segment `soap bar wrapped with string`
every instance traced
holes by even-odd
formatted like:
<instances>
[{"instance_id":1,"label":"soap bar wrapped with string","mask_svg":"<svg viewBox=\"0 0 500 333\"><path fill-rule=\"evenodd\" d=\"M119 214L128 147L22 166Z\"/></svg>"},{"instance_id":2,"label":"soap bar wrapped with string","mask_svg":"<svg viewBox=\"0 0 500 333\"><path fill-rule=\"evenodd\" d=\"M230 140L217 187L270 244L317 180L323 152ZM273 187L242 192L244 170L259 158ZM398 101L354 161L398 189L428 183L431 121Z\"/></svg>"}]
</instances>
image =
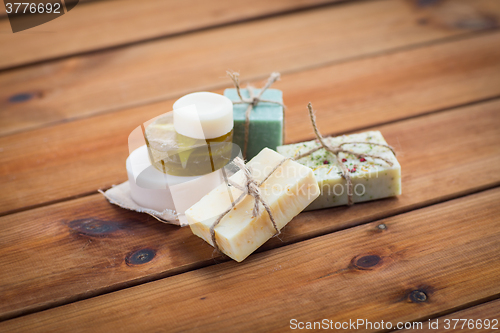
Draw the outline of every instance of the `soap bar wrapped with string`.
<instances>
[{"instance_id":1,"label":"soap bar wrapped with string","mask_svg":"<svg viewBox=\"0 0 500 333\"><path fill-rule=\"evenodd\" d=\"M228 72L229 77L232 79L235 88L225 90L224 95L233 101L234 119L234 129L233 142L241 148L244 159L248 160L254 157L264 148L269 148L275 150L278 146L283 144L284 138L284 108L282 92L276 89L270 89L271 85L280 78L280 73L272 73L265 84L260 90L250 86L244 89L240 88L239 74L235 72Z\"/></svg>"},{"instance_id":2,"label":"soap bar wrapped with string","mask_svg":"<svg viewBox=\"0 0 500 333\"><path fill-rule=\"evenodd\" d=\"M311 210L342 205L352 205L356 202L362 202L394 196L401 194L401 166L396 158L394 149L389 146L379 131L372 131L335 137L323 137L319 131L311 103L308 107L311 122L316 140L277 147L277 151L286 157L295 159L299 163L309 167L313 170L321 192L320 196L305 209Z\"/></svg>"},{"instance_id":3,"label":"soap bar wrapped with string","mask_svg":"<svg viewBox=\"0 0 500 333\"><path fill-rule=\"evenodd\" d=\"M227 184L223 184L214 189L186 211L186 216L191 229L195 235L199 236L219 251L239 262L243 260L269 239L280 234L282 228L314 200L319 194L318 185L310 169L265 147L261 152L246 164L238 157L233 162L239 170L229 178Z\"/></svg>"}]
</instances>

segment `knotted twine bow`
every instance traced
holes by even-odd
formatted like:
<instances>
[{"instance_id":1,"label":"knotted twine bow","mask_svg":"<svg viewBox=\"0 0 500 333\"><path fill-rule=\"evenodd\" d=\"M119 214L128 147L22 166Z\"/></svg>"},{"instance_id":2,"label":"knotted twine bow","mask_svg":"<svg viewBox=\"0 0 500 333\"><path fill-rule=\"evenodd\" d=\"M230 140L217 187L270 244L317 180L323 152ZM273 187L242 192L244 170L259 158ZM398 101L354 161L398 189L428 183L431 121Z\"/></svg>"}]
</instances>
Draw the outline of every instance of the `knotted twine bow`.
<instances>
[{"instance_id":1,"label":"knotted twine bow","mask_svg":"<svg viewBox=\"0 0 500 333\"><path fill-rule=\"evenodd\" d=\"M283 103L276 101L262 99L261 97L266 90L275 82L280 79L280 73L274 72L271 74L263 88L262 87L260 91L255 97L253 90L254 88L249 85L248 84L247 88L250 98L244 98L241 93L240 88L239 77L239 73L227 71L228 76L232 79L234 85L240 101L233 101L233 104L249 104L245 112L245 126L243 154L243 158L246 159L247 154L247 149L249 137L250 114L253 108L257 106L259 102L277 104L286 107Z\"/></svg>"},{"instance_id":2,"label":"knotted twine bow","mask_svg":"<svg viewBox=\"0 0 500 333\"><path fill-rule=\"evenodd\" d=\"M316 120L311 103L309 103L308 108L311 122L316 136L321 146L314 148L307 152L293 158L294 160L298 160L311 154L321 149L323 149L335 155L336 159L342 170L342 175L346 180L348 189L347 193L349 206L353 205L353 185L350 175L350 171L345 165L339 155L339 153L344 153L353 155L359 158L369 157L382 160L391 166L394 164L387 159L380 156L363 153L357 153L349 150L343 149L343 146L349 144L363 144L374 145L384 147L389 149L396 155L395 151L391 146L383 144L368 142L354 142L356 141L343 142L337 146L328 145L319 131L317 127Z\"/></svg>"},{"instance_id":3,"label":"knotted twine bow","mask_svg":"<svg viewBox=\"0 0 500 333\"><path fill-rule=\"evenodd\" d=\"M242 170L245 177L244 185L241 185L228 179L229 184L243 192L236 200L232 202L229 208L221 214L217 218L210 228L211 239L214 247L217 251L222 253L217 243L215 235L215 227L221 222L222 218L226 215L240 202L241 202L246 195L251 195L254 199L254 205L252 213L252 219L260 214L260 207L259 203L262 203L269 216L273 226L276 231L275 235L272 237L280 235L280 231L275 221L269 206L263 199L260 192L260 187L283 163L291 159L286 158L276 165L270 173L259 183L253 178L250 166L246 166L244 162L240 157L236 157L232 162L241 170Z\"/></svg>"}]
</instances>

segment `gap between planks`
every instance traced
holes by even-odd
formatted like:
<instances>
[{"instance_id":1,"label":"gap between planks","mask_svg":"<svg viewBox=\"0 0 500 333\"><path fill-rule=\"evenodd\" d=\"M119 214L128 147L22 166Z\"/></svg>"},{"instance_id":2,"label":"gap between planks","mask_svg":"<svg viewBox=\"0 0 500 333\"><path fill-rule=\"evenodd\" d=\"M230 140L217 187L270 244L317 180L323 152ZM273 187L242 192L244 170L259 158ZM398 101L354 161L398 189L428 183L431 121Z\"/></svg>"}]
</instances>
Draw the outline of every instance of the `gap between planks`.
<instances>
[{"instance_id":1,"label":"gap between planks","mask_svg":"<svg viewBox=\"0 0 500 333\"><path fill-rule=\"evenodd\" d=\"M158 10L152 14L147 10L143 13L137 11L137 1L122 1L132 3L127 14L133 15L137 21L137 15L142 15L148 19L140 18L138 26L143 26L141 30L135 29L135 35L126 29L130 28L131 21L124 22L121 16L111 20L107 17L98 18L107 24L100 32L105 40L100 42L96 41L95 31L89 31L78 26L72 26L73 22L49 22L56 26L42 27L64 35L58 35L56 47L50 34L46 43L54 46L51 51L41 45L35 45L40 41L30 36L15 36L23 40L10 41L18 45L31 45L21 54L7 54L10 62L0 61L0 72L19 69L30 66L35 66L63 60L71 57L92 55L101 52L107 52L176 37L265 19L333 6L346 2L359 2L371 0L328 0L298 1L294 3L287 1L276 1L270 2L262 0L258 3L251 1L241 2L242 8L234 9L234 1L218 1L210 4L210 12L219 13L220 17L211 18L206 11L200 9L194 13L202 16L193 18L193 12L180 14L174 12L175 18L182 22L176 22L179 26L171 26L170 20L166 21L167 27L161 28L157 25L151 29L144 28L145 25L161 16ZM105 1L88 0L89 4L84 4L86 12L79 14L84 17L88 17L91 11L104 13L105 17L114 11L113 7L119 2L115 0ZM184 8L202 7L208 3L200 0L199 3L189 3L183 4ZM165 0L156 0L156 3L147 3L148 9L166 3ZM0 35L0 43L6 43L10 42L1 38L14 38L10 36L4 36ZM0 20L0 31L9 24ZM118 28L114 21L118 21L122 27L121 31L117 32ZM114 28L108 35L105 29L110 26ZM189 23L182 21L186 16L190 17ZM224 10L233 4L233 11ZM75 39L80 40L78 44L72 43ZM132 6L136 7L136 11L132 13ZM170 8L163 8L165 13ZM178 10L175 5L171 9ZM249 14L249 9L254 11ZM79 3L78 9L82 9ZM75 15L74 9L71 14ZM89 22L78 22L84 24ZM86 40L85 44L81 40ZM159 17L150 17L155 15Z\"/></svg>"},{"instance_id":2,"label":"gap between planks","mask_svg":"<svg viewBox=\"0 0 500 333\"><path fill-rule=\"evenodd\" d=\"M177 331L195 330L198 322L210 331L225 330L236 325L241 329L255 331L281 331L289 328L289 320L294 317L300 321L314 321L326 318L339 322L361 317L370 321L418 321L499 294L500 290L497 262L500 249L496 240L500 232L496 221L499 211L500 188L417 210L408 213L255 255L242 263L228 262L56 308L1 323L0 328L48 331L55 331L70 327L79 330L108 331L114 327L140 327L147 331L168 327ZM418 303L410 297L412 290L426 294L426 302ZM360 266L358 259L373 256L379 259L368 267ZM387 225L384 232L376 227L380 223ZM471 219L482 223L471 224Z\"/></svg>"},{"instance_id":3,"label":"gap between planks","mask_svg":"<svg viewBox=\"0 0 500 333\"><path fill-rule=\"evenodd\" d=\"M500 95L498 95L487 98L473 101L455 105L449 107L432 110L413 115L409 115L405 117L378 123L375 123L368 126L354 127L345 132L326 132L321 135L326 137L331 136L333 137L343 135L347 135L367 131L374 128L387 125L394 124L404 121L412 120L431 115L458 109L480 105L484 103L493 102L500 100ZM312 137L288 142L285 144L290 144L299 143L305 141L315 140L316 139L313 135ZM319 124L317 128L320 128ZM0 216L4 216L1 213Z\"/></svg>"}]
</instances>

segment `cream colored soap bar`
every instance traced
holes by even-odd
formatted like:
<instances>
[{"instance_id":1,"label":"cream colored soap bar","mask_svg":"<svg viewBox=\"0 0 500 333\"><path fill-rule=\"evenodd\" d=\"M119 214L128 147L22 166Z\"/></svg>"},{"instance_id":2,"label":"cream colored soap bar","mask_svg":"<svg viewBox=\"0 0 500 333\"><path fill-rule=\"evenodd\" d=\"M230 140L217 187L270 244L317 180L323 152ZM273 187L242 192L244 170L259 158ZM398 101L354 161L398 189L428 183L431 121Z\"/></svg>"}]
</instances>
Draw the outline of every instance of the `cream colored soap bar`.
<instances>
[{"instance_id":1,"label":"cream colored soap bar","mask_svg":"<svg viewBox=\"0 0 500 333\"><path fill-rule=\"evenodd\" d=\"M367 157L363 161L352 155L340 153L340 157L345 159L344 163L350 171L350 175L354 187L353 202L360 202L401 195L401 167L393 153L388 148L366 144L350 144L342 146L344 149L359 153L363 153L382 157L392 162L392 166L381 160ZM305 210L312 210L348 204L346 180L341 177L341 169L334 155L326 152L323 148L314 153L297 161L313 170L322 194ZM382 144L387 144L379 131L372 131L333 138L325 138L327 144L335 146L343 142L370 142ZM288 157L298 156L320 145L316 140L302 143L280 146L276 149L281 154Z\"/></svg>"},{"instance_id":2,"label":"cream colored soap bar","mask_svg":"<svg viewBox=\"0 0 500 333\"><path fill-rule=\"evenodd\" d=\"M274 218L279 229L283 228L286 224L319 196L319 189L312 170L294 161L288 160L281 165L260 187L262 198L270 207ZM275 230L267 212L261 204L260 214L254 218L251 217L255 200L249 194L221 219L221 221L215 228L216 241L219 247L226 255L239 262L243 260L275 234ZM231 197L235 200L243 193L234 187L222 184L205 196L201 200L186 211L186 216L193 233L205 240L213 246L210 233L210 228L219 216L230 207L232 202ZM284 157L272 150L266 148L246 164L251 168L253 177L260 183ZM230 179L239 184L244 184L245 177L241 170L232 175Z\"/></svg>"}]
</instances>

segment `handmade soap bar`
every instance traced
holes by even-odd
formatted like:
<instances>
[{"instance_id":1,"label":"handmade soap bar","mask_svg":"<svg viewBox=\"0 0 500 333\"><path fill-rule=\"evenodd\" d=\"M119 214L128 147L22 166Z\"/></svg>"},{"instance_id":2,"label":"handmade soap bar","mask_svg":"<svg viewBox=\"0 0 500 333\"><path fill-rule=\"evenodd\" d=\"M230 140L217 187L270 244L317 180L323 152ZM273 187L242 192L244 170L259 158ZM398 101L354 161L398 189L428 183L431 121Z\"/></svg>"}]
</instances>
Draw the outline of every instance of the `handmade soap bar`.
<instances>
[{"instance_id":1,"label":"handmade soap bar","mask_svg":"<svg viewBox=\"0 0 500 333\"><path fill-rule=\"evenodd\" d=\"M303 166L294 161L287 160L275 171L268 178L260 187L262 198L270 207L278 228L282 228L295 216L319 196L319 189L311 169ZM276 233L268 214L261 204L260 214L253 219L252 215L255 199L247 194L244 199L233 207L231 211L223 217L221 221L215 228L216 241L221 251L238 262L243 260ZM230 207L232 202L241 195L242 191L222 183L185 212L192 231L213 246L210 232L210 228L221 214ZM269 149L264 149L246 165L251 168L254 179L260 182L283 160L283 156ZM246 178L241 170L229 178L239 184L243 184Z\"/></svg>"},{"instance_id":2,"label":"handmade soap bar","mask_svg":"<svg viewBox=\"0 0 500 333\"><path fill-rule=\"evenodd\" d=\"M259 102L252 110L250 114L249 138L248 142L246 159L249 160L258 154L264 148L269 148L274 150L283 143L283 124L284 118L283 107L278 104ZM234 104L233 109L234 127L233 142L239 146L243 152L245 133L245 112L248 108L248 104ZM267 89L260 98L283 103L282 91L275 89ZM239 97L235 89L226 89L223 94L233 101L240 101ZM249 99L249 94L247 89L241 89L242 96ZM255 96L259 93L261 89L253 89Z\"/></svg>"},{"instance_id":3,"label":"handmade soap bar","mask_svg":"<svg viewBox=\"0 0 500 333\"><path fill-rule=\"evenodd\" d=\"M177 176L196 176L210 173L221 168L230 161L232 145L232 131L218 137L207 139L199 139L188 137L178 133L174 127L174 123L175 113L169 112L159 117L153 122L146 127L145 134L148 141L149 152L151 161L155 168L162 172ZM188 109L188 106L182 109Z\"/></svg>"},{"instance_id":4,"label":"handmade soap bar","mask_svg":"<svg viewBox=\"0 0 500 333\"><path fill-rule=\"evenodd\" d=\"M218 94L206 92L198 92L185 95L174 103L174 111L155 118L157 119L146 127L145 133L153 165L162 172L177 176L196 176L206 174L221 168L230 161L232 147L233 109L232 102L226 97Z\"/></svg>"},{"instance_id":5,"label":"handmade soap bar","mask_svg":"<svg viewBox=\"0 0 500 333\"><path fill-rule=\"evenodd\" d=\"M131 196L135 202L143 207L162 212L168 209L177 215L182 224L187 224L183 215L186 210L208 193L219 185L223 183L223 178L220 170L201 176L188 177L174 176L163 173L158 170L151 164L146 144L133 151L126 160L126 167L130 184Z\"/></svg>"},{"instance_id":6,"label":"handmade soap bar","mask_svg":"<svg viewBox=\"0 0 500 333\"><path fill-rule=\"evenodd\" d=\"M401 167L391 150L384 147L367 144L349 144L343 146L344 149L359 153L369 154L382 157L392 162L392 166L381 160L368 157L358 159L354 155L339 153L350 173L354 188L353 195L353 202L360 202L378 199L401 194ZM335 156L321 149L308 156L301 158L297 162L309 167L313 170L322 194L305 210L318 209L348 204L346 180L342 176L341 169ZM372 131L333 138L325 138L327 144L335 146L343 142L369 142L383 144L387 144L379 131ZM280 154L289 157L298 156L320 145L316 140L302 143L281 146L277 149Z\"/></svg>"}]
</instances>

